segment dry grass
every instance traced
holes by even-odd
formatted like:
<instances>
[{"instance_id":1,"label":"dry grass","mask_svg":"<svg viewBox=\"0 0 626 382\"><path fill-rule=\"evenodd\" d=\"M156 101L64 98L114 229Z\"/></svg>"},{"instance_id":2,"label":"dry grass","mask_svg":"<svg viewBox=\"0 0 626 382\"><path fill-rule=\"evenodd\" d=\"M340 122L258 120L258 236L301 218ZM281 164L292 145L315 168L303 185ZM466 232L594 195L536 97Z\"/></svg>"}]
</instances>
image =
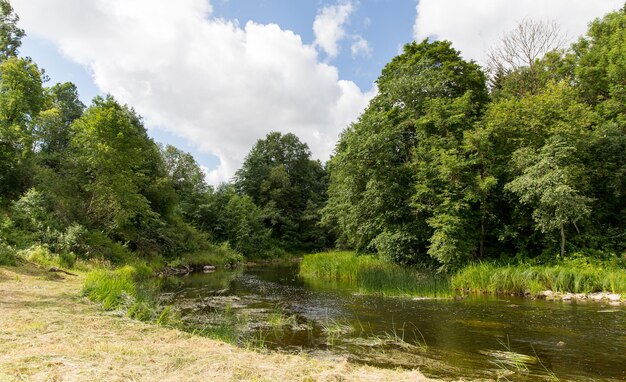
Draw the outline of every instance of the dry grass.
<instances>
[{"instance_id":1,"label":"dry grass","mask_svg":"<svg viewBox=\"0 0 626 382\"><path fill-rule=\"evenodd\" d=\"M316 359L305 355L265 354L243 349L217 341L166 328L154 326L104 312L95 304L78 296L84 277L60 277L30 268L12 268L0 267L0 381L32 380L37 381L186 381L199 380L234 381L428 381L419 371L387 370L341 362Z\"/></svg>"}]
</instances>

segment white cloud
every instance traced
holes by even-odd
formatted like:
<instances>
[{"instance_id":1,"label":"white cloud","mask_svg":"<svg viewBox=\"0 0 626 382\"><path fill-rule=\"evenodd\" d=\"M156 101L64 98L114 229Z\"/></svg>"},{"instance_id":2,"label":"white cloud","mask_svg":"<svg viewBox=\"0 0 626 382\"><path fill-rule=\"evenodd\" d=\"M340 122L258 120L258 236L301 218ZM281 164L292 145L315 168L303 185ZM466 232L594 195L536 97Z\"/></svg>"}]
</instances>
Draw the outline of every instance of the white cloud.
<instances>
[{"instance_id":1,"label":"white cloud","mask_svg":"<svg viewBox=\"0 0 626 382\"><path fill-rule=\"evenodd\" d=\"M314 45L320 47L327 55L330 60L339 54L339 43L346 35L344 26L348 21L349 17L353 10L353 4L349 1L342 1L336 5L326 6L319 10L313 24L313 29L315 37Z\"/></svg>"},{"instance_id":2,"label":"white cloud","mask_svg":"<svg viewBox=\"0 0 626 382\"><path fill-rule=\"evenodd\" d=\"M525 18L545 20L555 20L567 37L576 38L585 33L588 23L594 19L622 6L624 0L515 0L419 0L417 7L417 17L414 26L414 38L419 41L428 37L450 40L455 48L461 51L464 57L483 63L487 52L499 39L504 33L513 29L517 22Z\"/></svg>"},{"instance_id":3,"label":"white cloud","mask_svg":"<svg viewBox=\"0 0 626 382\"><path fill-rule=\"evenodd\" d=\"M353 58L360 55L366 57L371 57L372 53L372 49L370 46L368 41L358 34L357 36L354 36L354 40L351 46L351 51Z\"/></svg>"},{"instance_id":4,"label":"white cloud","mask_svg":"<svg viewBox=\"0 0 626 382\"><path fill-rule=\"evenodd\" d=\"M13 0L13 5L21 19L21 25L25 30L55 43L66 57L89 67L99 88L134 107L144 117L148 127L163 129L184 138L204 151L218 155L220 166L207 173L212 184L227 180L232 176L255 141L271 131L293 132L310 146L315 157L324 160L328 158L342 129L355 120L373 95L373 90L365 94L352 82L339 80L337 68L320 62L315 47L302 43L299 36L276 25L261 25L250 21L242 28L235 22L210 18L211 6L204 0L55 0Z\"/></svg>"}]
</instances>

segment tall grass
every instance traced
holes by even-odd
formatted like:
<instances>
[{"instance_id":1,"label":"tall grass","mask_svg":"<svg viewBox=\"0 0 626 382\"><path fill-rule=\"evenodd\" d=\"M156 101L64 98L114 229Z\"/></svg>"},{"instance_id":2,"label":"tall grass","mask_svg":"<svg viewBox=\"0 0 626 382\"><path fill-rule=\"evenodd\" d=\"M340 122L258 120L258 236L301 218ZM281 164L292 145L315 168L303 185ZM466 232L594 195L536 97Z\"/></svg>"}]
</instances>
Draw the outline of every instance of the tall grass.
<instances>
[{"instance_id":1,"label":"tall grass","mask_svg":"<svg viewBox=\"0 0 626 382\"><path fill-rule=\"evenodd\" d=\"M364 293L379 294L392 296L450 297L452 293L447 276L430 273L422 273L412 268L404 268L398 265L387 262L371 255L358 255L353 252L325 252L305 256L301 264L300 275L304 278L310 280L323 280L327 282L335 282L340 281L357 288Z\"/></svg>"},{"instance_id":2,"label":"tall grass","mask_svg":"<svg viewBox=\"0 0 626 382\"><path fill-rule=\"evenodd\" d=\"M486 263L471 265L463 269L452 277L451 283L452 289L480 293L505 293L522 294L529 293L535 295L545 290L551 290L556 292L565 293L569 292L576 293L609 292L613 293L626 294L626 270L622 269L591 264L583 264L576 262L550 266L511 265L507 266L498 266Z\"/></svg>"},{"instance_id":3,"label":"tall grass","mask_svg":"<svg viewBox=\"0 0 626 382\"><path fill-rule=\"evenodd\" d=\"M83 287L83 294L92 300L101 303L105 310L118 310L130 317L143 321L152 321L161 324L169 323L171 310L158 304L156 292L149 279L152 275L152 270L144 264L125 265L117 270L97 269L88 274Z\"/></svg>"}]
</instances>

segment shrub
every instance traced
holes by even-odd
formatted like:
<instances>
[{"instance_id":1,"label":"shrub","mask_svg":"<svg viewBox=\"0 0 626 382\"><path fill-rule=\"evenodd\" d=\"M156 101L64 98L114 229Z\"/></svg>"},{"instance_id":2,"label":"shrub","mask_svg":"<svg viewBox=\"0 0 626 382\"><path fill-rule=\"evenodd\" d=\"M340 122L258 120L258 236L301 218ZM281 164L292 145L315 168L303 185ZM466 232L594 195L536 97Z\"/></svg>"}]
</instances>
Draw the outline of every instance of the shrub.
<instances>
[{"instance_id":1,"label":"shrub","mask_svg":"<svg viewBox=\"0 0 626 382\"><path fill-rule=\"evenodd\" d=\"M6 244L2 243L0 243L0 265L10 266L14 266L17 265L17 260L15 250L11 247Z\"/></svg>"}]
</instances>

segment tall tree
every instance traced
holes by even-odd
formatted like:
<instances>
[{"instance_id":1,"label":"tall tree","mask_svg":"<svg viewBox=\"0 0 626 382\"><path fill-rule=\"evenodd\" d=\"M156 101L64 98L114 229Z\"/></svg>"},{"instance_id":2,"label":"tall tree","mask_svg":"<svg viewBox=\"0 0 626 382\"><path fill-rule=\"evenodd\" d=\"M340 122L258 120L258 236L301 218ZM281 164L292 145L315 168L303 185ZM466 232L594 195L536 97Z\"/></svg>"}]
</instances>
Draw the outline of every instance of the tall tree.
<instances>
[{"instance_id":1,"label":"tall tree","mask_svg":"<svg viewBox=\"0 0 626 382\"><path fill-rule=\"evenodd\" d=\"M574 225L578 231L576 223L590 215L592 199L583 195L578 188L582 182L580 178L583 173L580 163L576 163L575 157L576 149L568 144L558 136L550 139L539 151L527 147L516 151L513 157L513 162L521 174L506 185L506 189L519 197L521 203L528 205L532 208L532 213L537 229L544 233L548 233L556 230L560 230L561 242L560 250L561 256L565 255L566 230L568 225Z\"/></svg>"},{"instance_id":2,"label":"tall tree","mask_svg":"<svg viewBox=\"0 0 626 382\"><path fill-rule=\"evenodd\" d=\"M453 231L444 232L443 220L453 221L450 214L463 204L461 210L468 211L469 204L461 201L462 180L453 175L462 172L464 155L459 149L464 133L480 115L488 99L484 74L477 64L461 59L460 54L446 41L425 42L406 44L403 54L394 58L383 70L378 80L380 94L374 98L359 120L343 132L329 167L330 176L329 201L324 211L324 221L339 228L338 236L341 241L360 250L377 250L383 255L397 262L410 263L428 260L429 255L444 263L454 262L472 248L467 239L461 237L466 221L464 216ZM453 243L453 235L463 254L451 256L442 254L456 252L449 244Z\"/></svg>"},{"instance_id":3,"label":"tall tree","mask_svg":"<svg viewBox=\"0 0 626 382\"><path fill-rule=\"evenodd\" d=\"M30 168L33 150L35 121L44 104L44 94L41 73L36 65L30 60L13 57L0 62L0 196L16 196L28 188L32 172Z\"/></svg>"},{"instance_id":4,"label":"tall tree","mask_svg":"<svg viewBox=\"0 0 626 382\"><path fill-rule=\"evenodd\" d=\"M16 57L18 53L18 50L21 45L21 40L25 35L24 31L17 26L19 19L18 15L14 11L9 1L7 0L0 0L0 62L12 57Z\"/></svg>"},{"instance_id":5,"label":"tall tree","mask_svg":"<svg viewBox=\"0 0 626 382\"><path fill-rule=\"evenodd\" d=\"M294 250L305 249L311 235L318 238L325 238L316 221L310 219L311 214L320 209L324 202L326 193L325 172L319 161L312 160L308 146L291 133L285 134L274 132L257 142L246 158L241 169L236 172L234 183L239 193L250 197L263 211L267 226L272 229L272 235L284 248Z\"/></svg>"}]
</instances>

